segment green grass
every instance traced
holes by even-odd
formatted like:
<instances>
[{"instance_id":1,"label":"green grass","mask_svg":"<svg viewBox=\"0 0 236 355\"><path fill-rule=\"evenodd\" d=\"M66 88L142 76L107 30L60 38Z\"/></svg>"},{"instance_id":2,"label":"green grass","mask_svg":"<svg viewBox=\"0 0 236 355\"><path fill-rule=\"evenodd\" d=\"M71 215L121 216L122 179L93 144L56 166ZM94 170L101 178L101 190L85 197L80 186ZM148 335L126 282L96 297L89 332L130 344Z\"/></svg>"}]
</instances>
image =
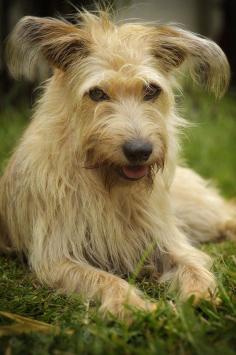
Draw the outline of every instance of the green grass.
<instances>
[{"instance_id":1,"label":"green grass","mask_svg":"<svg viewBox=\"0 0 236 355\"><path fill-rule=\"evenodd\" d=\"M236 196L236 185L235 181L236 167L236 92L232 93L220 101L215 100L195 92L183 102L185 107L184 115L195 126L191 130L187 130L187 136L183 143L184 152L188 165L192 167L201 174L208 178L212 178L226 196Z\"/></svg>"},{"instance_id":2,"label":"green grass","mask_svg":"<svg viewBox=\"0 0 236 355\"><path fill-rule=\"evenodd\" d=\"M0 171L2 171L5 164L21 135L28 122L29 122L28 117L30 117L30 111L23 106L17 110L9 107L2 112L0 112Z\"/></svg>"},{"instance_id":3,"label":"green grass","mask_svg":"<svg viewBox=\"0 0 236 355\"><path fill-rule=\"evenodd\" d=\"M96 307L82 302L77 294L68 297L60 295L49 289L41 286L30 272L25 264L15 257L0 256L0 311L7 311L59 326L61 332L44 334L37 332L14 335L12 330L8 327L9 335L0 337L0 353L13 354L114 354L199 354L228 355L236 353L236 263L235 244L231 242L226 242L219 244L210 244L203 246L204 250L210 253L214 258L215 262L214 266L219 285L219 293L222 303L217 307L204 301L195 309L191 304L191 300L183 305L177 303L174 311L168 302L168 296L165 287L160 287L145 280L138 284L140 288L149 295L159 300L158 310L153 315L137 312L134 316L134 323L130 325L113 320L102 320L97 313ZM195 92L185 98L183 103L185 107L184 114L196 127L187 130L183 144L183 154L187 163L204 176L213 178L226 196L236 196L235 174L236 170L236 111L234 94L229 95L217 104L213 99ZM0 159L2 167L9 154L27 122L28 111L7 109L0 116ZM0 317L0 334L3 326L15 323L4 317ZM68 329L73 330L71 334L66 333Z\"/></svg>"}]
</instances>

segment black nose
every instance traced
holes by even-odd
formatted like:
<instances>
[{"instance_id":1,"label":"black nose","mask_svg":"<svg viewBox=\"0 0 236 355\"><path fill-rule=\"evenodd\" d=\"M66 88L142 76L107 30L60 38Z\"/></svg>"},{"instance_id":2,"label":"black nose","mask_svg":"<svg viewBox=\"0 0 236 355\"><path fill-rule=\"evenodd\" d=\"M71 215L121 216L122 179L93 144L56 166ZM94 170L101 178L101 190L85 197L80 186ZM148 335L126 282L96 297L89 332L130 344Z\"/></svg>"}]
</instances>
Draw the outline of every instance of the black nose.
<instances>
[{"instance_id":1,"label":"black nose","mask_svg":"<svg viewBox=\"0 0 236 355\"><path fill-rule=\"evenodd\" d=\"M152 152L152 144L148 142L141 140L134 140L126 142L123 146L123 150L124 154L129 161L134 163L135 162L147 161Z\"/></svg>"}]
</instances>

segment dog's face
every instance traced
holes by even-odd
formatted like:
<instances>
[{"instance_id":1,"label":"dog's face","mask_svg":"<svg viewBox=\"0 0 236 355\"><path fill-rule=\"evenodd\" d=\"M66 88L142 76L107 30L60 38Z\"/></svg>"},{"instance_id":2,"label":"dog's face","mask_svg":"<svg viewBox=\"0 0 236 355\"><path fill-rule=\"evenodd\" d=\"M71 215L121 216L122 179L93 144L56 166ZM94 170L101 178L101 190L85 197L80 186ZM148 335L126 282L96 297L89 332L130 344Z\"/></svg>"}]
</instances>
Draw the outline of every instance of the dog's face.
<instances>
[{"instance_id":1,"label":"dog's face","mask_svg":"<svg viewBox=\"0 0 236 355\"><path fill-rule=\"evenodd\" d=\"M108 39L99 37L99 43L91 49L91 55L85 63L87 76L78 88L81 105L81 137L82 151L86 152L86 166L107 166L115 171L119 177L126 180L135 181L150 176L156 170L164 167L165 156L168 145L168 126L170 122L174 104L173 96L169 81L156 67L156 61L148 46L144 46L141 38L138 46L132 47L133 39L135 40L135 31L127 26L119 32L111 32ZM74 79L75 87L78 80ZM141 45L143 50L139 51ZM104 47L106 52L104 56Z\"/></svg>"},{"instance_id":2,"label":"dog's face","mask_svg":"<svg viewBox=\"0 0 236 355\"><path fill-rule=\"evenodd\" d=\"M39 56L43 56L56 69L54 74L64 81L64 86L71 94L71 103L77 112L78 138L83 164L89 168L97 168L122 181L136 181L151 177L154 171L161 169L174 159L176 147L175 136L177 129L181 124L181 120L177 115L174 107L175 101L172 89L174 73L184 62L188 65L190 73L194 80L204 85L219 96L224 92L228 84L229 70L227 60L219 47L212 42L172 26L148 26L137 24L114 25L104 13L97 16L86 13L82 15L82 23L76 26L57 20L26 17L18 24L11 38L9 47L10 67L15 75L27 72L32 74L32 64Z\"/></svg>"}]
</instances>

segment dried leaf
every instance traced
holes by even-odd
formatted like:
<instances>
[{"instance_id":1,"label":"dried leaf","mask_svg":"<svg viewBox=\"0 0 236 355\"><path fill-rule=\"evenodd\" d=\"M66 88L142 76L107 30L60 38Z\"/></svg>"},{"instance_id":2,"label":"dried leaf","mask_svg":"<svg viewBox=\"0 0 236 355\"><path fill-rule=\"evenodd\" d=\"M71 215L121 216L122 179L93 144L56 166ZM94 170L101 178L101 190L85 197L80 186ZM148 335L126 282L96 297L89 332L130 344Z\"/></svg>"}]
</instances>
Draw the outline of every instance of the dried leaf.
<instances>
[{"instance_id":1,"label":"dried leaf","mask_svg":"<svg viewBox=\"0 0 236 355\"><path fill-rule=\"evenodd\" d=\"M8 312L4 312L0 311L0 315L7 318L12 320L16 322L15 323L8 325L0 326L0 336L16 334L19 334L32 332L51 333L57 334L61 332L61 329L57 326L52 325L44 322L35 320L30 318L28 318L15 314ZM64 332L69 335L73 334L73 330L67 328Z\"/></svg>"}]
</instances>

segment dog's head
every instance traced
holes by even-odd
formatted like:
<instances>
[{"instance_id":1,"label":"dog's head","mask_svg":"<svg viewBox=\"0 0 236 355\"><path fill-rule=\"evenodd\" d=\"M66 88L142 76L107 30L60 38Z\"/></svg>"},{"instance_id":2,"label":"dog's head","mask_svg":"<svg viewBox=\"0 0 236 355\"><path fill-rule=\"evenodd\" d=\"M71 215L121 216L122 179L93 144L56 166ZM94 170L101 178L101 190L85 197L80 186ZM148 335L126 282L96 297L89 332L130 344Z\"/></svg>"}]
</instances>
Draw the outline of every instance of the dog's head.
<instances>
[{"instance_id":1,"label":"dog's head","mask_svg":"<svg viewBox=\"0 0 236 355\"><path fill-rule=\"evenodd\" d=\"M158 170L168 171L174 165L177 145L176 140L176 131L185 122L176 115L173 89L175 73L184 64L194 81L204 86L218 96L222 95L227 88L229 77L229 66L223 51L213 42L174 26L131 24L115 25L104 12L98 16L86 12L81 15L78 25L73 25L65 21L45 18L25 17L18 23L9 41L8 49L9 67L14 76L23 75L30 76L34 75L37 59L44 57L54 70L54 82L57 86L57 77L60 83L54 92L60 91L59 87L63 87L63 94L58 96L58 100L62 100L66 89L68 98L64 105L71 105L76 116L78 147L82 164L86 167L96 168L121 181L145 180Z\"/></svg>"}]
</instances>

